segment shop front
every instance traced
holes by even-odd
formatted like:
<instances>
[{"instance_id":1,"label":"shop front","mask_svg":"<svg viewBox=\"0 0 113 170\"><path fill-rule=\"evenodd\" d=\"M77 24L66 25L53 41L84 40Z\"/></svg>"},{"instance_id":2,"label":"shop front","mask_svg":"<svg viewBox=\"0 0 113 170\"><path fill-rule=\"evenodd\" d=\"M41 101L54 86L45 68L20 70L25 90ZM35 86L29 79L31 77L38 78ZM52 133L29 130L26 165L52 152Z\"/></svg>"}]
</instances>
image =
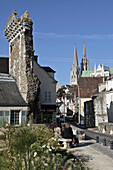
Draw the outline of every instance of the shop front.
<instances>
[{"instance_id":1,"label":"shop front","mask_svg":"<svg viewBox=\"0 0 113 170\"><path fill-rule=\"evenodd\" d=\"M41 105L41 122L44 123L52 123L52 117L54 112L56 112L56 105Z\"/></svg>"}]
</instances>

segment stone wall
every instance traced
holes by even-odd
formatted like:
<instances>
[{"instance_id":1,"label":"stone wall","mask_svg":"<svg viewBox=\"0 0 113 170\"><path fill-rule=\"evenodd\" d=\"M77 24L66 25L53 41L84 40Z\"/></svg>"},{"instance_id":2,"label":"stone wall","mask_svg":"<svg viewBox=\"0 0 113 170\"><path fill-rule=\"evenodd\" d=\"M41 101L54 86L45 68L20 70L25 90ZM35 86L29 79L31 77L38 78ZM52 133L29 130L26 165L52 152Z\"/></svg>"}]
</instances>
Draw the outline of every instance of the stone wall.
<instances>
[{"instance_id":1,"label":"stone wall","mask_svg":"<svg viewBox=\"0 0 113 170\"><path fill-rule=\"evenodd\" d=\"M113 134L113 123L108 123L104 122L106 123L99 123L98 128L100 133L101 132L102 133Z\"/></svg>"},{"instance_id":2,"label":"stone wall","mask_svg":"<svg viewBox=\"0 0 113 170\"><path fill-rule=\"evenodd\" d=\"M7 38L9 42L9 74L16 80L17 84L22 96L24 99L29 105L29 113L31 113L35 111L37 107L38 95L39 89L39 85L40 83L37 77L33 72L34 53L33 46L32 26L33 23L29 16L29 14L27 11L19 18L16 17L17 13L17 12L15 9L8 19L5 28L5 35Z\"/></svg>"},{"instance_id":3,"label":"stone wall","mask_svg":"<svg viewBox=\"0 0 113 170\"><path fill-rule=\"evenodd\" d=\"M103 140L106 139L106 145L109 146L110 146L110 141L113 141L113 135L108 134L106 133L102 133L89 130L85 130L85 138L87 139L91 138L89 139L95 139L95 141L98 136L99 138L99 143L103 143Z\"/></svg>"},{"instance_id":4,"label":"stone wall","mask_svg":"<svg viewBox=\"0 0 113 170\"><path fill-rule=\"evenodd\" d=\"M105 94L101 93L93 100L94 107L95 117L95 126L98 126L98 124L104 122L108 122L108 118L106 104L106 99Z\"/></svg>"}]
</instances>

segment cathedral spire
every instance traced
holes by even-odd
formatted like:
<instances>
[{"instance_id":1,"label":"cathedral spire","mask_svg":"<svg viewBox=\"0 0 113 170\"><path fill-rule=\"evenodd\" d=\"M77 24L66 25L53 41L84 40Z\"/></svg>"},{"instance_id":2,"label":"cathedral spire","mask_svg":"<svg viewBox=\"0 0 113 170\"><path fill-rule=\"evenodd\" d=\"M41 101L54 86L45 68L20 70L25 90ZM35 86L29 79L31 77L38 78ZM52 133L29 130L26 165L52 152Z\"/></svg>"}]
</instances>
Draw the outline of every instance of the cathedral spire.
<instances>
[{"instance_id":1,"label":"cathedral spire","mask_svg":"<svg viewBox=\"0 0 113 170\"><path fill-rule=\"evenodd\" d=\"M73 64L74 66L78 66L78 59L77 55L76 42L75 44L74 55L73 60Z\"/></svg>"},{"instance_id":2,"label":"cathedral spire","mask_svg":"<svg viewBox=\"0 0 113 170\"><path fill-rule=\"evenodd\" d=\"M84 43L84 47L83 56L81 64L81 73L82 75L82 71L89 70L89 59L86 58L86 54L85 41Z\"/></svg>"},{"instance_id":3,"label":"cathedral spire","mask_svg":"<svg viewBox=\"0 0 113 170\"><path fill-rule=\"evenodd\" d=\"M84 41L84 46L83 57L87 58L86 57L86 52L85 43Z\"/></svg>"},{"instance_id":4,"label":"cathedral spire","mask_svg":"<svg viewBox=\"0 0 113 170\"><path fill-rule=\"evenodd\" d=\"M75 43L74 53L73 62L70 74L70 85L77 85L78 83L78 79L80 71L79 68L78 61L77 52L76 45Z\"/></svg>"}]
</instances>

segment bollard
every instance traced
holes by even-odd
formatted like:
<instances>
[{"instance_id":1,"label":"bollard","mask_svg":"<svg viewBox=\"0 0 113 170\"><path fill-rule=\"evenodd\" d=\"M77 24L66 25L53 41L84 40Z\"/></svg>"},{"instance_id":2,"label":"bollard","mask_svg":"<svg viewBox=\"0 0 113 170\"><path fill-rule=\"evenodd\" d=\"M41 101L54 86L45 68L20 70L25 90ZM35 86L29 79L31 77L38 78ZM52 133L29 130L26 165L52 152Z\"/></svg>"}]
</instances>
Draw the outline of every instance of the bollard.
<instances>
[{"instance_id":1,"label":"bollard","mask_svg":"<svg viewBox=\"0 0 113 170\"><path fill-rule=\"evenodd\" d=\"M113 149L113 141L110 141L110 149Z\"/></svg>"},{"instance_id":2,"label":"bollard","mask_svg":"<svg viewBox=\"0 0 113 170\"><path fill-rule=\"evenodd\" d=\"M99 136L96 136L96 143L99 143Z\"/></svg>"},{"instance_id":3,"label":"bollard","mask_svg":"<svg viewBox=\"0 0 113 170\"><path fill-rule=\"evenodd\" d=\"M106 139L104 137L103 142L103 146L106 146Z\"/></svg>"}]
</instances>

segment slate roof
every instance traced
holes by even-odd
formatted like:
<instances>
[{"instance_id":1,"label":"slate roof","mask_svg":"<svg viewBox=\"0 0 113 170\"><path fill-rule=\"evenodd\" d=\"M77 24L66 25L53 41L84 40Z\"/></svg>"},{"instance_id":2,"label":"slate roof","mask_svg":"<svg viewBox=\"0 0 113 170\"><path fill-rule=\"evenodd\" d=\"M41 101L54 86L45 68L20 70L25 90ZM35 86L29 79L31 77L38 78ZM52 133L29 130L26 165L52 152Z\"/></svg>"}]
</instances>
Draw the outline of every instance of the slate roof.
<instances>
[{"instance_id":1,"label":"slate roof","mask_svg":"<svg viewBox=\"0 0 113 170\"><path fill-rule=\"evenodd\" d=\"M24 100L21 95L16 84L15 80L7 74L1 74L0 72L0 106L26 106L28 105Z\"/></svg>"},{"instance_id":2,"label":"slate roof","mask_svg":"<svg viewBox=\"0 0 113 170\"><path fill-rule=\"evenodd\" d=\"M98 88L98 84L103 82L103 77L80 77L78 81L79 91L79 97L82 98L91 98L91 96L94 95L92 94L96 92Z\"/></svg>"},{"instance_id":3,"label":"slate roof","mask_svg":"<svg viewBox=\"0 0 113 170\"><path fill-rule=\"evenodd\" d=\"M54 72L55 74L55 72L52 68L43 66L41 67L47 72Z\"/></svg>"},{"instance_id":4,"label":"slate roof","mask_svg":"<svg viewBox=\"0 0 113 170\"><path fill-rule=\"evenodd\" d=\"M9 73L9 58L7 57L0 57L0 73Z\"/></svg>"}]
</instances>

